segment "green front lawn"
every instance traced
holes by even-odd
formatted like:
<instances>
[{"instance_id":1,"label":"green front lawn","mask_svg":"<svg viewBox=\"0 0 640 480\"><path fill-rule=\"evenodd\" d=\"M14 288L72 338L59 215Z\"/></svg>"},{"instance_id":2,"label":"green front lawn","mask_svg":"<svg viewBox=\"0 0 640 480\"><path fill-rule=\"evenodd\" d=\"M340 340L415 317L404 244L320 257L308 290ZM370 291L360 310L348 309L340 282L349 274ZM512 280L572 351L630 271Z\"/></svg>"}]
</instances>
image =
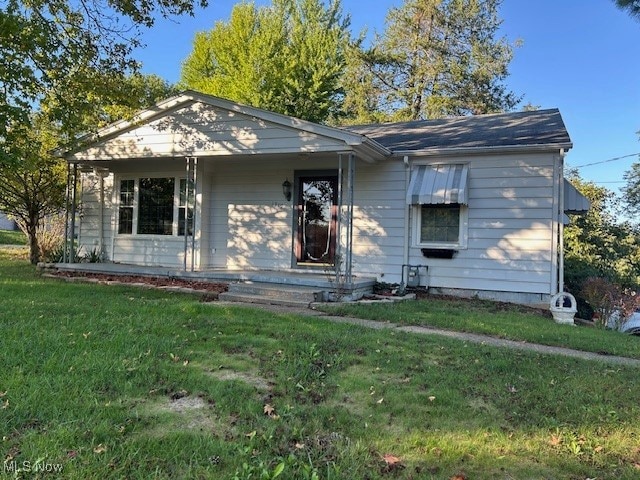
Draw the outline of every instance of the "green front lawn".
<instances>
[{"instance_id":1,"label":"green front lawn","mask_svg":"<svg viewBox=\"0 0 640 480\"><path fill-rule=\"evenodd\" d=\"M610 355L618 355L640 359L640 338L618 332L588 327L578 327L554 324L549 312L539 312L532 309L476 299L467 300L455 298L434 296L415 302L409 301L392 304L327 304L322 310L337 315L350 316L389 322L404 325L428 326L451 330L483 334L518 341L564 347Z\"/></svg>"},{"instance_id":2,"label":"green front lawn","mask_svg":"<svg viewBox=\"0 0 640 480\"><path fill-rule=\"evenodd\" d=\"M47 474L46 478L96 479L119 478L168 478L269 479L323 479L428 479L561 478L636 479L640 470L640 415L638 369L500 349L439 338L365 329L302 316L277 314L258 309L199 303L196 297L135 288L66 283L39 277L27 263L0 250L0 430L5 472L17 465L20 479L46 477L36 470L62 468L63 474Z\"/></svg>"},{"instance_id":3,"label":"green front lawn","mask_svg":"<svg viewBox=\"0 0 640 480\"><path fill-rule=\"evenodd\" d=\"M26 236L20 231L0 230L0 245L26 245L27 241Z\"/></svg>"}]
</instances>

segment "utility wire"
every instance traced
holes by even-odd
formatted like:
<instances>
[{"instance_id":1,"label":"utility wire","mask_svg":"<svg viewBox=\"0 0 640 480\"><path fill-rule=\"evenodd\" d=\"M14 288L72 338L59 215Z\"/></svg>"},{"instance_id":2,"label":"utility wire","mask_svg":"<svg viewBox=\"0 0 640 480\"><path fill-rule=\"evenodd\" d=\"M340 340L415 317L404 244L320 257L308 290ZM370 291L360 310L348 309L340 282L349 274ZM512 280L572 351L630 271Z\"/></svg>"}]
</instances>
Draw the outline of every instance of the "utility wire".
<instances>
[{"instance_id":1,"label":"utility wire","mask_svg":"<svg viewBox=\"0 0 640 480\"><path fill-rule=\"evenodd\" d=\"M636 153L622 156L616 157L609 159L586 164L576 166L575 168L579 168L611 162L627 158L635 156L640 156L640 152Z\"/></svg>"}]
</instances>

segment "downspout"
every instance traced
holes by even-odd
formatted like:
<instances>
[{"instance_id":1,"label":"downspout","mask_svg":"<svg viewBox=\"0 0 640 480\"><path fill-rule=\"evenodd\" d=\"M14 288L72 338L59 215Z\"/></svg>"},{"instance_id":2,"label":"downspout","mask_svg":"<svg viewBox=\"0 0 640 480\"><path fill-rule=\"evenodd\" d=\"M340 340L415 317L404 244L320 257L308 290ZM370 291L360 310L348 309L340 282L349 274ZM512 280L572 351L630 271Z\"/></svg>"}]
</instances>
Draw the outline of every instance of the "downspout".
<instances>
[{"instance_id":1,"label":"downspout","mask_svg":"<svg viewBox=\"0 0 640 480\"><path fill-rule=\"evenodd\" d=\"M404 214L404 235L403 258L403 265L409 265L410 232L410 205L406 201L406 196L408 191L410 180L410 167L409 156L405 155L403 158L403 162L405 167L405 197L404 201L405 205ZM406 285L404 277L404 269L401 270L401 283Z\"/></svg>"},{"instance_id":2,"label":"downspout","mask_svg":"<svg viewBox=\"0 0 640 480\"><path fill-rule=\"evenodd\" d=\"M561 147L559 157L559 201L558 224L558 247L559 251L558 254L558 292L564 292L564 238L563 234L564 226L564 160L566 153Z\"/></svg>"},{"instance_id":3,"label":"downspout","mask_svg":"<svg viewBox=\"0 0 640 480\"><path fill-rule=\"evenodd\" d=\"M342 186L343 178L343 166L342 153L338 153L338 218L336 224L336 255L334 261L339 262L335 269L335 279L336 285L340 285L340 264L342 261L342 249L341 226L343 219L342 209L343 207L343 190Z\"/></svg>"}]
</instances>

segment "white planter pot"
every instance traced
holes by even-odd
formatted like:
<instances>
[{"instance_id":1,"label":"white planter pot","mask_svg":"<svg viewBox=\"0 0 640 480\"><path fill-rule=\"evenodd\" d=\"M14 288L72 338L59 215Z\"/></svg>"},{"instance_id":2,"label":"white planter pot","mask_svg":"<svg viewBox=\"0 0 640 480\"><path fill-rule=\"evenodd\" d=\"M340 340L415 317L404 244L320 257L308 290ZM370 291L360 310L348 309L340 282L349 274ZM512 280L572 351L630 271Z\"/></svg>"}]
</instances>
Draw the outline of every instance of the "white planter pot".
<instances>
[{"instance_id":1,"label":"white planter pot","mask_svg":"<svg viewBox=\"0 0 640 480\"><path fill-rule=\"evenodd\" d=\"M577 311L577 303L574 297L570 293L564 292L560 292L552 297L550 303L550 310L556 323L561 324L575 325L574 320L575 314ZM565 307L565 299L570 300L570 307Z\"/></svg>"}]
</instances>

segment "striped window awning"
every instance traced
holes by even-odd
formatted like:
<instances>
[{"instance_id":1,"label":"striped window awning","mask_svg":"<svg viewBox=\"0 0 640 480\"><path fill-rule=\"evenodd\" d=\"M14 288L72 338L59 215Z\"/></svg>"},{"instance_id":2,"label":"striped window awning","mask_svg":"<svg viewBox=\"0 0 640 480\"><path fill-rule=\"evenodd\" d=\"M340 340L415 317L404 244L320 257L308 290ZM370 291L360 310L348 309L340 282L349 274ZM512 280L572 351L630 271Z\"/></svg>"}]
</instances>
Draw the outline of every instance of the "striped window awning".
<instances>
[{"instance_id":1,"label":"striped window awning","mask_svg":"<svg viewBox=\"0 0 640 480\"><path fill-rule=\"evenodd\" d=\"M585 214L590 208L590 201L585 197L566 179L564 179L564 212L570 214Z\"/></svg>"},{"instance_id":2,"label":"striped window awning","mask_svg":"<svg viewBox=\"0 0 640 480\"><path fill-rule=\"evenodd\" d=\"M468 174L468 166L464 164L450 164L448 165L423 165L415 166L412 170L409 186L406 198L407 204L413 205L426 204L468 204L468 198L467 180Z\"/></svg>"}]
</instances>

